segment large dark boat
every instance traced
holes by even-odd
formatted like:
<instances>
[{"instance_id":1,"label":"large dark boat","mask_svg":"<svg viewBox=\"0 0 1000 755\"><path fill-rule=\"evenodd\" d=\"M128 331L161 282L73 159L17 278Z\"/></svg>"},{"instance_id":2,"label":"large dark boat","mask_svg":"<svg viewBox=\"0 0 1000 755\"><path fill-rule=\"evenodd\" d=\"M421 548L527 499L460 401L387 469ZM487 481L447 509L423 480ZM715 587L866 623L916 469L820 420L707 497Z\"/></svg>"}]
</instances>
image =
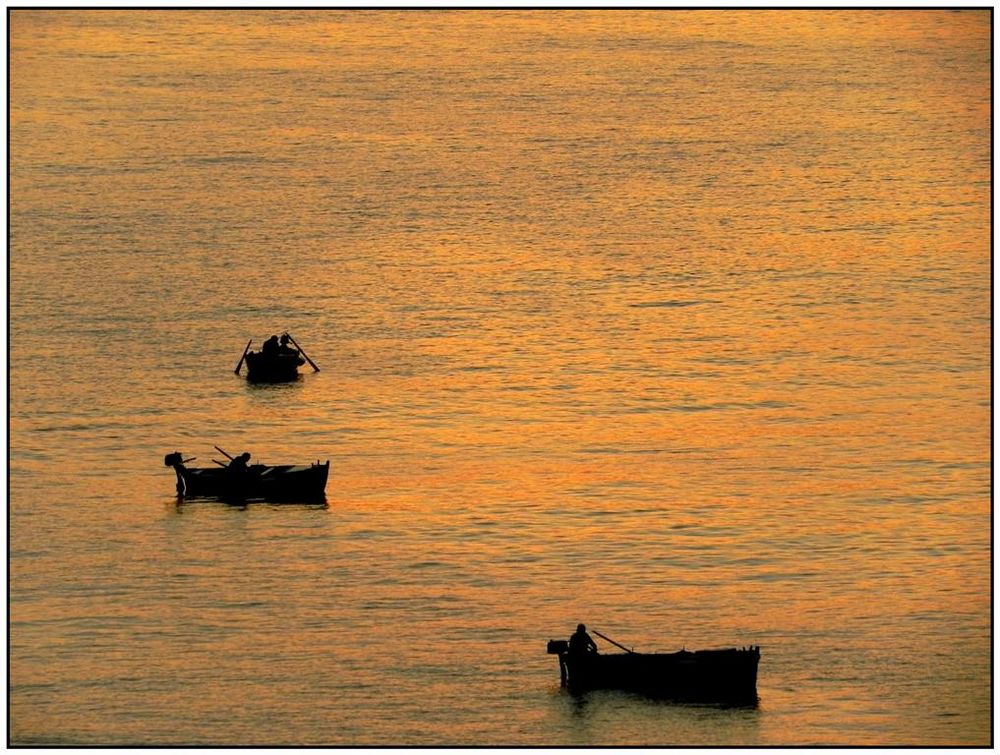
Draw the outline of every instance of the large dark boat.
<instances>
[{"instance_id":1,"label":"large dark boat","mask_svg":"<svg viewBox=\"0 0 1000 755\"><path fill-rule=\"evenodd\" d=\"M622 653L570 652L568 642L563 640L549 640L547 653L559 656L562 685L574 693L598 689L614 689L635 692L650 696L688 702L742 704L755 704L757 700L756 680L760 655L759 646L715 650L681 651L674 653L638 653L629 651Z\"/></svg>"},{"instance_id":2,"label":"large dark boat","mask_svg":"<svg viewBox=\"0 0 1000 755\"><path fill-rule=\"evenodd\" d=\"M177 479L177 494L184 498L206 497L239 501L255 500L289 502L319 502L325 500L325 488L329 471L329 459L324 463L317 462L304 465L271 465L255 464L237 468L217 462L219 466L212 468L190 468L185 465L195 459L184 459L180 451L165 455L164 464L174 469Z\"/></svg>"}]
</instances>

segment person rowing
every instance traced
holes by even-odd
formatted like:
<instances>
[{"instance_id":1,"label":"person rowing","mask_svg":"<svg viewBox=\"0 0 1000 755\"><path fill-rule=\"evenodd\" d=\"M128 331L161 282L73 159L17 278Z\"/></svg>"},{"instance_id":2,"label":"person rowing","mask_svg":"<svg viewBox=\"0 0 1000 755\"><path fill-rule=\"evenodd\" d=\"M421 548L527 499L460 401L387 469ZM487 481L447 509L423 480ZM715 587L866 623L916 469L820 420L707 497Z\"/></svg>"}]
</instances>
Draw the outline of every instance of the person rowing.
<instances>
[{"instance_id":1,"label":"person rowing","mask_svg":"<svg viewBox=\"0 0 1000 755\"><path fill-rule=\"evenodd\" d=\"M278 349L278 353L281 354L297 356L299 355L299 350L288 345L291 337L286 333L281 336Z\"/></svg>"},{"instance_id":2,"label":"person rowing","mask_svg":"<svg viewBox=\"0 0 1000 755\"><path fill-rule=\"evenodd\" d=\"M226 468L234 475L242 475L248 472L248 463L251 457L250 452L245 452L233 458L232 458Z\"/></svg>"},{"instance_id":3,"label":"person rowing","mask_svg":"<svg viewBox=\"0 0 1000 755\"><path fill-rule=\"evenodd\" d=\"M280 349L279 340L277 335L273 335L266 340L261 349L261 353L269 356L273 356L279 353Z\"/></svg>"}]
</instances>

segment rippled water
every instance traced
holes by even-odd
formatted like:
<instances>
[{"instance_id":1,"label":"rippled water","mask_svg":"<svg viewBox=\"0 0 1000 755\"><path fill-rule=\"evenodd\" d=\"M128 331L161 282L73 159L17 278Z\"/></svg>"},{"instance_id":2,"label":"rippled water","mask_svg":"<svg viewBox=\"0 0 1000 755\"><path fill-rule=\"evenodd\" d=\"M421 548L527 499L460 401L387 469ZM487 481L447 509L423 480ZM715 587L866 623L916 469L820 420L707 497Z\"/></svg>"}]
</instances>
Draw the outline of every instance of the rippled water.
<instances>
[{"instance_id":1,"label":"rippled water","mask_svg":"<svg viewBox=\"0 0 1000 755\"><path fill-rule=\"evenodd\" d=\"M16 744L983 745L991 743L990 446L991 11L13 11L10 15L9 731ZM546 639L567 636L578 621L642 651L761 644L758 708L668 705L610 691L574 698L561 691ZM179 449L210 466L214 444L274 463L331 459L327 507L177 503L163 454ZM290 385L253 387L232 373L245 342L288 329L323 370Z\"/></svg>"}]
</instances>

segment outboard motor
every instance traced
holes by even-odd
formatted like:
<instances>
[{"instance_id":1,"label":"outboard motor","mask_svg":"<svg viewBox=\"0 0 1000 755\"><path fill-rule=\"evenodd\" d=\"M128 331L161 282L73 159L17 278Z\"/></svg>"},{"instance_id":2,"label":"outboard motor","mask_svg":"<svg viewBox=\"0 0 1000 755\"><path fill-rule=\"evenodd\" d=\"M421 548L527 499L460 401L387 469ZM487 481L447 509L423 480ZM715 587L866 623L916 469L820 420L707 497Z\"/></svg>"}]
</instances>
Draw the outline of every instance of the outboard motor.
<instances>
[{"instance_id":1,"label":"outboard motor","mask_svg":"<svg viewBox=\"0 0 1000 755\"><path fill-rule=\"evenodd\" d=\"M549 640L547 644L547 654L556 654L559 658L560 674L560 680L561 686L566 687L568 684L568 676L567 659L569 648L569 642L566 640Z\"/></svg>"},{"instance_id":2,"label":"outboard motor","mask_svg":"<svg viewBox=\"0 0 1000 755\"><path fill-rule=\"evenodd\" d=\"M173 468L177 477L176 490L179 496L184 496L186 486L182 474L184 458L181 452L175 452L165 455L164 460L165 466ZM186 461L191 461L194 459L189 459Z\"/></svg>"}]
</instances>

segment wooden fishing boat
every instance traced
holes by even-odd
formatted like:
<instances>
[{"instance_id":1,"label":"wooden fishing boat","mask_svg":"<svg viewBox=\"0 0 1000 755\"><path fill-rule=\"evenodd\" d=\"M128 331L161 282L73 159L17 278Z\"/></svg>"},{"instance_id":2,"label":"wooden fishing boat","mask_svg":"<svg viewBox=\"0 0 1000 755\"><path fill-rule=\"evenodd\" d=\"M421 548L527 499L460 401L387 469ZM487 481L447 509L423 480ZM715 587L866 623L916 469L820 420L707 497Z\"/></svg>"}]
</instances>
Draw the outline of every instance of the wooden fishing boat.
<instances>
[{"instance_id":1,"label":"wooden fishing boat","mask_svg":"<svg viewBox=\"0 0 1000 755\"><path fill-rule=\"evenodd\" d=\"M215 462L220 466L205 468L191 468L186 464L195 459L184 459L180 451L165 455L164 464L174 469L177 479L177 494L184 498L208 497L221 499L244 501L251 500L297 502L312 502L325 500L325 488L329 471L329 459L324 463L317 462L305 465L271 465L255 464L237 469Z\"/></svg>"},{"instance_id":2,"label":"wooden fishing boat","mask_svg":"<svg viewBox=\"0 0 1000 755\"><path fill-rule=\"evenodd\" d=\"M252 339L247 344L234 372L239 375L244 362L247 368L247 380L253 382L272 383L294 381L299 377L298 368L307 363L318 373L319 368L287 332L281 336L280 343L277 335L270 336L259 351L250 351ZM290 342L294 347L288 346Z\"/></svg>"},{"instance_id":3,"label":"wooden fishing boat","mask_svg":"<svg viewBox=\"0 0 1000 755\"><path fill-rule=\"evenodd\" d=\"M574 693L598 689L614 689L635 692L650 696L688 702L742 704L755 704L757 700L756 680L760 655L759 646L715 650L681 651L674 653L638 653L627 650L623 653L569 652L569 642L562 640L549 640L547 653L559 655L561 684Z\"/></svg>"},{"instance_id":4,"label":"wooden fishing boat","mask_svg":"<svg viewBox=\"0 0 1000 755\"><path fill-rule=\"evenodd\" d=\"M297 354L284 353L270 354L261 351L246 353L245 363L247 368L247 380L254 382L284 382L296 380L299 376L298 367L305 364L305 360Z\"/></svg>"}]
</instances>

